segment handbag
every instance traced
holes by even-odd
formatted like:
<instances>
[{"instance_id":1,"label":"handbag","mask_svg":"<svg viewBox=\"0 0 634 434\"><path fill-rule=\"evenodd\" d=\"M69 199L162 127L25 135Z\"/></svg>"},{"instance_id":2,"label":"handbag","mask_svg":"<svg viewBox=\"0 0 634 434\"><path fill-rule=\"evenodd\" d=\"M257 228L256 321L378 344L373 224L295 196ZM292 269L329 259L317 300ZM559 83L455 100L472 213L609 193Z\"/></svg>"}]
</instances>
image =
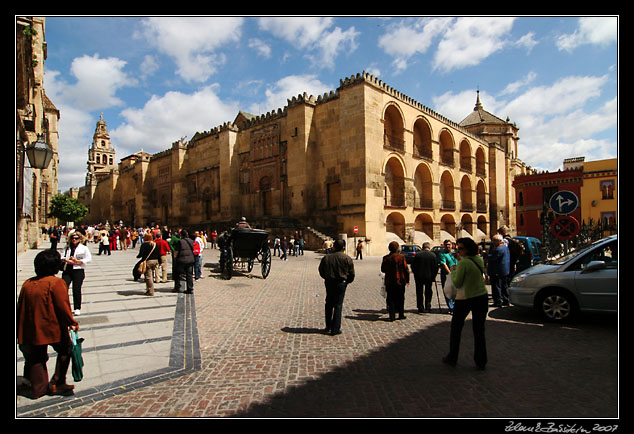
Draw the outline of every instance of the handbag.
<instances>
[{"instance_id":1,"label":"handbag","mask_svg":"<svg viewBox=\"0 0 634 434\"><path fill-rule=\"evenodd\" d=\"M146 271L147 267L147 266L146 262L156 246L156 244L155 243L151 250L147 257L146 256L145 260L140 263L137 269L138 272L142 275L144 275Z\"/></svg>"},{"instance_id":2,"label":"handbag","mask_svg":"<svg viewBox=\"0 0 634 434\"><path fill-rule=\"evenodd\" d=\"M74 381L78 382L82 380L83 376L83 368L84 364L82 354L82 344L84 340L83 338L79 338L77 332L71 329L70 331L71 343L71 354L72 370L72 374Z\"/></svg>"},{"instance_id":3,"label":"handbag","mask_svg":"<svg viewBox=\"0 0 634 434\"><path fill-rule=\"evenodd\" d=\"M457 293L457 289L453 283L453 282L450 275L448 275L444 285L443 287L443 291L447 299L454 300L456 297Z\"/></svg>"}]
</instances>

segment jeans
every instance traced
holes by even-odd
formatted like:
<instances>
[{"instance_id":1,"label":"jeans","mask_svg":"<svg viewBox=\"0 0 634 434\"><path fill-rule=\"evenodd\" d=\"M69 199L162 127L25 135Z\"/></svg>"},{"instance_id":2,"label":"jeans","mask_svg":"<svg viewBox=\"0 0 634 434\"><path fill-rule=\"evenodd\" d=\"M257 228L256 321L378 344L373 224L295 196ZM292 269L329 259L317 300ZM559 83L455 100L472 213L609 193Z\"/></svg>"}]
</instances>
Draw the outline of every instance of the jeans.
<instances>
[{"instance_id":1,"label":"jeans","mask_svg":"<svg viewBox=\"0 0 634 434\"><path fill-rule=\"evenodd\" d=\"M176 262L175 274L173 277L175 283L174 288L174 292L181 292L180 289L181 284L180 279L180 274L184 272L186 279L186 292L190 293L194 291L193 277L194 267L194 263L189 263L185 264Z\"/></svg>"},{"instance_id":2,"label":"jeans","mask_svg":"<svg viewBox=\"0 0 634 434\"><path fill-rule=\"evenodd\" d=\"M449 352L447 359L451 362L455 363L458 358L461 336L462 331L466 317L471 311L472 315L472 326L474 338L474 360L477 366L483 368L487 362L487 355L485 333L485 322L488 310L488 293L484 295L464 300L455 300L451 326Z\"/></svg>"},{"instance_id":3,"label":"jeans","mask_svg":"<svg viewBox=\"0 0 634 434\"><path fill-rule=\"evenodd\" d=\"M507 305L509 304L509 300L507 288L508 284L508 280L506 275L490 275L491 290L492 294L493 302L494 306L499 306L503 304Z\"/></svg>"},{"instance_id":4,"label":"jeans","mask_svg":"<svg viewBox=\"0 0 634 434\"><path fill-rule=\"evenodd\" d=\"M195 275L195 279L200 279L202 275L202 259L203 259L202 255L196 255L195 258L194 269Z\"/></svg>"},{"instance_id":5,"label":"jeans","mask_svg":"<svg viewBox=\"0 0 634 434\"><path fill-rule=\"evenodd\" d=\"M66 282L67 287L70 287L72 281L73 306L75 310L81 310L81 303L82 299L81 288L85 277L85 273L84 269L72 269L71 263L66 266L71 268L70 270L65 270L62 275L62 279Z\"/></svg>"},{"instance_id":6,"label":"jeans","mask_svg":"<svg viewBox=\"0 0 634 434\"><path fill-rule=\"evenodd\" d=\"M326 329L331 333L339 333L341 329L342 308L347 286L347 282L343 281L334 281L326 280L325 284L326 288L325 313L325 317Z\"/></svg>"}]
</instances>

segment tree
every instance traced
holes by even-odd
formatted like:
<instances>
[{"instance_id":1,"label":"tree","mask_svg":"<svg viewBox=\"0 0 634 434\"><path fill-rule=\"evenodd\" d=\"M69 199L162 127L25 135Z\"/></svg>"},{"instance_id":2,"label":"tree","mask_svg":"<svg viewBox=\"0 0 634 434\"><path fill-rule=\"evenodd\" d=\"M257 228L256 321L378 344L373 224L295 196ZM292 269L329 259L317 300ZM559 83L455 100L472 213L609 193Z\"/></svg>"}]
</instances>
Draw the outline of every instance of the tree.
<instances>
[{"instance_id":1,"label":"tree","mask_svg":"<svg viewBox=\"0 0 634 434\"><path fill-rule=\"evenodd\" d=\"M51 202L50 211L47 217L54 217L64 222L79 222L88 214L88 208L76 199L62 194L58 194L52 197Z\"/></svg>"}]
</instances>

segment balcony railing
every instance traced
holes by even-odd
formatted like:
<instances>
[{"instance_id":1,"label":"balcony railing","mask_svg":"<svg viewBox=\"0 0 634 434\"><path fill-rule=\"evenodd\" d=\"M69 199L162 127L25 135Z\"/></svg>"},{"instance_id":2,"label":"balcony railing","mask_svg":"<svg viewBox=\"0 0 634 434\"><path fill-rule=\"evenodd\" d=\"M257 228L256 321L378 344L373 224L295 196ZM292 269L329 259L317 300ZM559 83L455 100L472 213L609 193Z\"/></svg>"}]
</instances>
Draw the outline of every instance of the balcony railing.
<instances>
[{"instance_id":1,"label":"balcony railing","mask_svg":"<svg viewBox=\"0 0 634 434\"><path fill-rule=\"evenodd\" d=\"M398 195L394 196L390 195L386 195L385 198L385 206L396 207L405 207L405 199L403 195Z\"/></svg>"},{"instance_id":2,"label":"balcony railing","mask_svg":"<svg viewBox=\"0 0 634 434\"><path fill-rule=\"evenodd\" d=\"M395 150L400 151L405 151L405 141L401 137L384 133L384 147Z\"/></svg>"}]
</instances>

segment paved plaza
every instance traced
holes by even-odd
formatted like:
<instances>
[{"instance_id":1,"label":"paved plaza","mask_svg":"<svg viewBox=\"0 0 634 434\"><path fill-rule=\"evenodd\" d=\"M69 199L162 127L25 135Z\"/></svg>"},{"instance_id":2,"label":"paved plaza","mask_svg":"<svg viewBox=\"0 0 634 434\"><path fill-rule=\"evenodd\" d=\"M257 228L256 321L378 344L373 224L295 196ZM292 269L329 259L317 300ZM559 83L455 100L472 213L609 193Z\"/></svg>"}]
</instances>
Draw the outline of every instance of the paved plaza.
<instances>
[{"instance_id":1,"label":"paved plaza","mask_svg":"<svg viewBox=\"0 0 634 434\"><path fill-rule=\"evenodd\" d=\"M384 299L380 294L380 256L354 261L357 276L346 292L341 335L331 336L323 333L325 289L317 270L322 254L307 251L303 257L273 258L270 275L264 280L257 264L251 273L235 271L232 280L222 280L217 270L218 250L204 250L203 275L192 295L173 293L173 282L156 284L154 297L145 296L145 283L131 279L138 248L97 257L97 245L90 243L93 259L85 274L79 336L83 337L84 379L76 384L74 396L47 396L37 400L16 396L16 417L113 418L491 418L495 419L530 418L615 418L619 417L618 324L615 316L586 316L572 325L543 324L533 312L515 307L490 308L486 328L489 363L485 371L475 370L470 319L465 325L458 365L451 368L440 361L447 351L451 318L443 301L434 300L432 313L419 314L416 310L414 282L406 290L406 319L389 323ZM33 275L33 259L38 250L30 250L17 256L17 292L23 281ZM16 382L21 381L23 361L16 344ZM49 373L54 369L55 353L50 352ZM69 369L68 382L74 384Z\"/></svg>"}]
</instances>

